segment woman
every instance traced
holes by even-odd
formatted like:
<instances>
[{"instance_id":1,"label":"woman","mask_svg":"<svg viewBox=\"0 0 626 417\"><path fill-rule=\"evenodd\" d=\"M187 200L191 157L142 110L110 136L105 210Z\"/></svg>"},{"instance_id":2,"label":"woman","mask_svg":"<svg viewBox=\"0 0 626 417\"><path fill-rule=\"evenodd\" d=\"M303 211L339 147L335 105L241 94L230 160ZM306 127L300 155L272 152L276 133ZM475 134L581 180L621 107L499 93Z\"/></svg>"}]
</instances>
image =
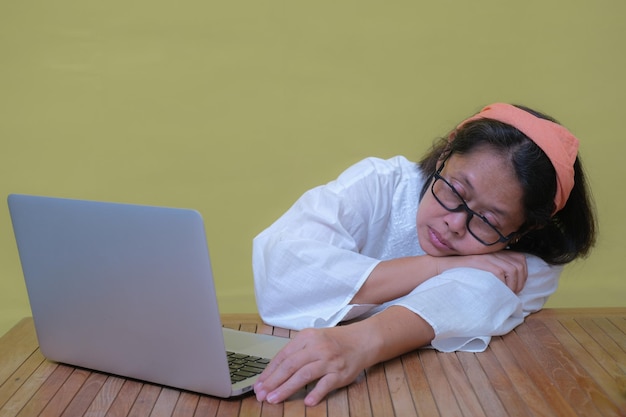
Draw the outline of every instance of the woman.
<instances>
[{"instance_id":1,"label":"woman","mask_svg":"<svg viewBox=\"0 0 626 417\"><path fill-rule=\"evenodd\" d=\"M578 139L550 117L520 106L496 102L462 123L416 165L401 156L386 160L369 158L348 169L335 181L305 193L281 218L255 238L253 256L256 295L260 314L267 323L302 331L276 356L254 386L258 401L281 402L305 385L317 381L304 400L307 405L319 403L331 390L350 384L363 369L428 344L442 351L483 351L487 346L491 336L505 334L521 323L528 314L540 310L549 296L556 290L562 265L587 254L595 240L595 219L578 152ZM334 325L356 318L360 319L338 327Z\"/></svg>"}]
</instances>

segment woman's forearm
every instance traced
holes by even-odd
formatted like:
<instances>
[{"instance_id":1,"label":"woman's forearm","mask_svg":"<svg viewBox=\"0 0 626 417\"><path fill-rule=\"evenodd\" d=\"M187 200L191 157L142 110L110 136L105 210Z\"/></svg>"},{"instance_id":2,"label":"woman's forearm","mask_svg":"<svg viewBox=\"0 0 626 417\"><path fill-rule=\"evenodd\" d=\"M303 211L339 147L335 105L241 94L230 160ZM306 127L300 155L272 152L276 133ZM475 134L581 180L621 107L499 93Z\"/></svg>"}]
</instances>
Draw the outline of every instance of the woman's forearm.
<instances>
[{"instance_id":1,"label":"woman's forearm","mask_svg":"<svg viewBox=\"0 0 626 417\"><path fill-rule=\"evenodd\" d=\"M432 257L426 255L400 258L380 262L372 271L363 285L355 295L352 300L352 304L380 304L398 298L407 294L423 282L439 273L437 269L437 263L433 261Z\"/></svg>"},{"instance_id":2,"label":"woman's forearm","mask_svg":"<svg viewBox=\"0 0 626 417\"><path fill-rule=\"evenodd\" d=\"M408 294L425 281L448 270L458 267L466 267L478 269L490 272L503 282L513 291L517 293L523 289L528 273L525 255L521 253L506 250L487 254L460 256L450 256L434 257L427 255L399 258L380 262L372 271L366 281L352 299L352 304L381 304L398 298Z\"/></svg>"},{"instance_id":3,"label":"woman's forearm","mask_svg":"<svg viewBox=\"0 0 626 417\"><path fill-rule=\"evenodd\" d=\"M345 327L353 327L353 331L364 339L364 345L368 351L365 366L367 367L393 358L429 344L436 337L432 326L417 314L402 306L392 306L367 319L351 324Z\"/></svg>"}]
</instances>

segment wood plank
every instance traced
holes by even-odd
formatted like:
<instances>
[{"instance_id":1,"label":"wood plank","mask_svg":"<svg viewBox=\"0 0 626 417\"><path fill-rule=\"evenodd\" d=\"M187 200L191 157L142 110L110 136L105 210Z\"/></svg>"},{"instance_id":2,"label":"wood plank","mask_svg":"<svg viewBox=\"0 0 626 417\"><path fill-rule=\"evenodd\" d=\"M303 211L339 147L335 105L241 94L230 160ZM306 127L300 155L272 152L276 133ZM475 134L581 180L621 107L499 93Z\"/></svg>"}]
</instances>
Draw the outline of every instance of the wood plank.
<instances>
[{"instance_id":1,"label":"wood plank","mask_svg":"<svg viewBox=\"0 0 626 417\"><path fill-rule=\"evenodd\" d=\"M31 376L44 361L45 359L39 350L37 348L15 371L15 372L8 377L4 383L0 382L0 410L6 403Z\"/></svg>"},{"instance_id":2,"label":"wood plank","mask_svg":"<svg viewBox=\"0 0 626 417\"><path fill-rule=\"evenodd\" d=\"M257 329L257 324L255 323L242 323L241 325L240 323L239 330L242 331L252 333L256 333Z\"/></svg>"},{"instance_id":3,"label":"wood plank","mask_svg":"<svg viewBox=\"0 0 626 417\"><path fill-rule=\"evenodd\" d=\"M593 379L562 346L559 341L541 321L533 321L519 330L516 330L533 352L533 355L550 376L570 405L581 415L590 416L613 415L616 411L616 407L598 387L594 384Z\"/></svg>"},{"instance_id":4,"label":"wood plank","mask_svg":"<svg viewBox=\"0 0 626 417\"><path fill-rule=\"evenodd\" d=\"M262 402L261 412L261 416L266 417L279 417L284 415L283 413L284 407L282 403L280 404L270 404L266 402L264 402L263 404Z\"/></svg>"},{"instance_id":5,"label":"wood plank","mask_svg":"<svg viewBox=\"0 0 626 417\"><path fill-rule=\"evenodd\" d=\"M24 318L6 333L0 337L0 381L5 381L38 349L38 343L34 330L32 318Z\"/></svg>"},{"instance_id":6,"label":"wood plank","mask_svg":"<svg viewBox=\"0 0 626 417\"><path fill-rule=\"evenodd\" d=\"M44 360L35 371L8 400L2 407L0 410L0 417L14 416L18 415L21 411L33 397L43 384L57 368L58 364ZM41 355L40 350L36 351ZM28 415L27 413L22 415Z\"/></svg>"},{"instance_id":7,"label":"wood plank","mask_svg":"<svg viewBox=\"0 0 626 417\"><path fill-rule=\"evenodd\" d=\"M373 366L365 371L368 394L370 401L371 411L374 416L394 416L394 411L385 374L384 364L380 363Z\"/></svg>"},{"instance_id":8,"label":"wood plank","mask_svg":"<svg viewBox=\"0 0 626 417\"><path fill-rule=\"evenodd\" d=\"M144 383L142 387L133 404L128 415L130 417L144 417L148 415L154 407L157 399L161 391L161 387L152 384Z\"/></svg>"},{"instance_id":9,"label":"wood plank","mask_svg":"<svg viewBox=\"0 0 626 417\"><path fill-rule=\"evenodd\" d=\"M591 318L580 318L575 320L608 355L610 358L603 358L604 360L602 364L609 372L613 373L612 369L619 370L610 364L626 364L626 351L622 349L615 340L600 327L598 323L603 323L605 328L607 324L610 324L607 319Z\"/></svg>"},{"instance_id":10,"label":"wood plank","mask_svg":"<svg viewBox=\"0 0 626 417\"><path fill-rule=\"evenodd\" d=\"M305 406L303 400L306 394L306 389L301 389L289 398L283 403L283 415L288 416L305 416Z\"/></svg>"},{"instance_id":11,"label":"wood plank","mask_svg":"<svg viewBox=\"0 0 626 417\"><path fill-rule=\"evenodd\" d=\"M303 414L299 414L308 417L328 417L327 402L329 398L328 396L326 401L324 400L314 406L310 407L306 407ZM347 410L347 407L344 409Z\"/></svg>"},{"instance_id":12,"label":"wood plank","mask_svg":"<svg viewBox=\"0 0 626 417\"><path fill-rule=\"evenodd\" d=\"M125 379L118 377L108 376L102 387L84 414L85 417L104 417L118 394L124 383Z\"/></svg>"},{"instance_id":13,"label":"wood plank","mask_svg":"<svg viewBox=\"0 0 626 417\"><path fill-rule=\"evenodd\" d=\"M420 357L419 350L401 356L401 361L405 376L407 380L409 391L418 416L436 417L440 415L432 392L427 379Z\"/></svg>"},{"instance_id":14,"label":"wood plank","mask_svg":"<svg viewBox=\"0 0 626 417\"><path fill-rule=\"evenodd\" d=\"M532 382L540 391L556 415L565 416L571 415L576 412L572 406L570 399L565 397L559 389L554 385L554 376L546 372L545 363L540 363L537 359L537 352L529 348L520 335L528 335L527 326L520 326L514 331L503 337L503 338L519 365L525 369Z\"/></svg>"},{"instance_id":15,"label":"wood plank","mask_svg":"<svg viewBox=\"0 0 626 417\"><path fill-rule=\"evenodd\" d=\"M349 406L348 393L347 386L343 388L339 389L332 392L329 395L326 402L326 410L328 417L344 417L349 415Z\"/></svg>"},{"instance_id":16,"label":"wood plank","mask_svg":"<svg viewBox=\"0 0 626 417\"><path fill-rule=\"evenodd\" d=\"M605 368L603 368L597 360L590 354L589 350L593 350L593 347L587 346L583 346L562 324L559 319L547 319L543 323L559 341L563 347L586 371L596 382L599 386L603 387L606 394L617 404L621 401L621 395L618 389L611 389L611 387L617 388L614 379Z\"/></svg>"},{"instance_id":17,"label":"wood plank","mask_svg":"<svg viewBox=\"0 0 626 417\"><path fill-rule=\"evenodd\" d=\"M75 393L71 401L65 409L62 415L64 417L83 416L103 386L107 379L106 375L98 372L88 373L87 378L81 386L79 391Z\"/></svg>"},{"instance_id":18,"label":"wood plank","mask_svg":"<svg viewBox=\"0 0 626 417\"><path fill-rule=\"evenodd\" d=\"M439 353L433 350L421 350L419 354L426 377L440 414L447 417L462 416L462 412L457 402L449 382L446 377L444 370L439 359Z\"/></svg>"},{"instance_id":19,"label":"wood plank","mask_svg":"<svg viewBox=\"0 0 626 417\"><path fill-rule=\"evenodd\" d=\"M176 405L172 413L172 417L193 417L197 407L199 400L200 395L192 393L182 391L176 403Z\"/></svg>"},{"instance_id":20,"label":"wood plank","mask_svg":"<svg viewBox=\"0 0 626 417\"><path fill-rule=\"evenodd\" d=\"M476 359L485 373L491 386L505 409L506 413L500 414L520 417L533 415L525 402L493 352L491 345L487 350L475 355ZM496 340L500 340L499 336L498 338L493 338L492 343Z\"/></svg>"},{"instance_id":21,"label":"wood plank","mask_svg":"<svg viewBox=\"0 0 626 417\"><path fill-rule=\"evenodd\" d=\"M248 395L242 399L241 406L239 413L240 417L241 416L259 417L261 415L262 403L256 400L256 397L253 395Z\"/></svg>"},{"instance_id":22,"label":"wood plank","mask_svg":"<svg viewBox=\"0 0 626 417\"><path fill-rule=\"evenodd\" d=\"M150 417L171 417L181 393L181 391L165 387L161 389L157 399L150 413Z\"/></svg>"},{"instance_id":23,"label":"wood plank","mask_svg":"<svg viewBox=\"0 0 626 417\"><path fill-rule=\"evenodd\" d=\"M272 335L273 333L274 328L273 327L263 323L257 325L257 333Z\"/></svg>"},{"instance_id":24,"label":"wood plank","mask_svg":"<svg viewBox=\"0 0 626 417\"><path fill-rule=\"evenodd\" d=\"M517 361L517 356L520 352L512 352L507 345L506 337L510 334L500 338L493 338L490 343L490 348L493 352L496 358L512 383L512 387L516 390L524 401L524 407L530 410L532 415L541 416L554 416L562 410L560 409L555 410L545 398L541 387L537 387L530 379L526 371L530 364L534 362L533 358L524 357L528 362L524 361L521 363ZM576 415L569 405L565 404L562 413L557 415L567 416ZM537 369L538 365L530 365Z\"/></svg>"},{"instance_id":25,"label":"wood plank","mask_svg":"<svg viewBox=\"0 0 626 417\"><path fill-rule=\"evenodd\" d=\"M364 372L357 377L356 381L347 387L348 395L348 405L349 415L353 416L364 417L372 417L372 412L365 374Z\"/></svg>"},{"instance_id":26,"label":"wood plank","mask_svg":"<svg viewBox=\"0 0 626 417\"><path fill-rule=\"evenodd\" d=\"M590 317L595 316L599 317L614 316L622 316L626 315L626 307L599 307L595 308L545 308L527 317L525 321L537 319L541 320L544 318L575 317L579 316Z\"/></svg>"},{"instance_id":27,"label":"wood plank","mask_svg":"<svg viewBox=\"0 0 626 417\"><path fill-rule=\"evenodd\" d=\"M274 405L257 402L253 395L224 400L121 378L50 362L44 359L37 347L32 319L25 319L0 338L0 417L43 415L86 415L90 417L135 415L192 416L276 416L305 415L309 417L389 415L434 417L440 415L595 415L626 415L626 308L609 309L547 309L532 315L513 332L503 337L495 337L487 351L477 354L462 352L447 354L425 349L410 353L368 369L354 385L333 391L319 406L307 408L301 402L309 386L282 404ZM244 331L294 337L298 332L285 329L276 329L263 323L256 314L223 316L224 325ZM17 344L21 351L7 345L20 340ZM3 353L9 352L8 360Z\"/></svg>"},{"instance_id":28,"label":"wood plank","mask_svg":"<svg viewBox=\"0 0 626 417\"><path fill-rule=\"evenodd\" d=\"M623 352L626 352L626 329L624 330L617 327L614 321L613 322L609 316L605 318L597 318L593 321L607 334ZM617 363L626 363L626 361L622 362Z\"/></svg>"},{"instance_id":29,"label":"wood plank","mask_svg":"<svg viewBox=\"0 0 626 417\"><path fill-rule=\"evenodd\" d=\"M82 369L74 368L69 376L61 386L42 411L40 415L43 416L61 416L64 411L86 380L90 373L89 371Z\"/></svg>"},{"instance_id":30,"label":"wood plank","mask_svg":"<svg viewBox=\"0 0 626 417\"><path fill-rule=\"evenodd\" d=\"M28 417L36 415L39 415L49 402L55 395L72 373L75 368L63 365L57 365L54 370L44 382L39 386L37 391L21 410L18 416Z\"/></svg>"},{"instance_id":31,"label":"wood plank","mask_svg":"<svg viewBox=\"0 0 626 417\"><path fill-rule=\"evenodd\" d=\"M219 400L206 396L200 396L194 417L213 417L217 416L217 412L219 405Z\"/></svg>"},{"instance_id":32,"label":"wood plank","mask_svg":"<svg viewBox=\"0 0 626 417\"><path fill-rule=\"evenodd\" d=\"M276 336L288 338L292 337L291 336L291 331L287 329L279 328L274 328L272 334ZM294 332L294 335L298 333L296 332Z\"/></svg>"},{"instance_id":33,"label":"wood plank","mask_svg":"<svg viewBox=\"0 0 626 417\"><path fill-rule=\"evenodd\" d=\"M567 330L585 349L599 363L606 369L608 373L614 376L623 374L623 368L619 365L626 362L624 351L610 338L597 338L593 336L599 332L594 332L593 326L597 328L595 325L588 328L583 326L579 321L572 318L565 318L558 320Z\"/></svg>"},{"instance_id":34,"label":"wood plank","mask_svg":"<svg viewBox=\"0 0 626 417\"><path fill-rule=\"evenodd\" d=\"M218 412L217 410L217 415L221 417L234 417L239 416L240 409L241 403L235 399L221 399L219 403Z\"/></svg>"},{"instance_id":35,"label":"wood plank","mask_svg":"<svg viewBox=\"0 0 626 417\"><path fill-rule=\"evenodd\" d=\"M226 328L234 330L238 330L240 326L240 324L239 323L229 322L225 322L221 325L225 328Z\"/></svg>"},{"instance_id":36,"label":"wood plank","mask_svg":"<svg viewBox=\"0 0 626 417\"><path fill-rule=\"evenodd\" d=\"M478 360L477 356L483 353L457 352L456 355L467 377L467 379L483 409L486 416L499 417L507 414L505 409L489 379Z\"/></svg>"},{"instance_id":37,"label":"wood plank","mask_svg":"<svg viewBox=\"0 0 626 417\"><path fill-rule=\"evenodd\" d=\"M619 317L615 316L607 316L607 317L611 322L614 326L618 328L622 334L626 334L626 312L624 315ZM626 344L621 344L621 345L625 350L626 348Z\"/></svg>"},{"instance_id":38,"label":"wood plank","mask_svg":"<svg viewBox=\"0 0 626 417\"><path fill-rule=\"evenodd\" d=\"M143 386L143 383L133 380L125 380L120 390L111 405L109 409L105 415L110 417L125 416L129 414Z\"/></svg>"},{"instance_id":39,"label":"wood plank","mask_svg":"<svg viewBox=\"0 0 626 417\"><path fill-rule=\"evenodd\" d=\"M447 379L458 403L460 408L464 414L477 417L486 416L480 403L456 354L454 353L445 353L438 356L444 370Z\"/></svg>"},{"instance_id":40,"label":"wood plank","mask_svg":"<svg viewBox=\"0 0 626 417\"><path fill-rule=\"evenodd\" d=\"M391 398L394 412L396 416L408 417L417 416L417 411L413 402L404 369L402 359L399 357L383 363L384 365L386 380Z\"/></svg>"}]
</instances>

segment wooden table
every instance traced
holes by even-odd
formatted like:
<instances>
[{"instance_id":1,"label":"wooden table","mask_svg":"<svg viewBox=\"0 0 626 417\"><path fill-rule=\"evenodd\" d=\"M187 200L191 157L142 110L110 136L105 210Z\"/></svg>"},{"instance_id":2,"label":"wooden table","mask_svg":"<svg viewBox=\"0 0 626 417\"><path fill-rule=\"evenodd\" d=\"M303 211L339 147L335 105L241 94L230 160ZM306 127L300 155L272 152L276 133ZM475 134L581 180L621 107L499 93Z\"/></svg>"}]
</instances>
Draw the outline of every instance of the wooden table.
<instances>
[{"instance_id":1,"label":"wooden table","mask_svg":"<svg viewBox=\"0 0 626 417\"><path fill-rule=\"evenodd\" d=\"M326 401L315 407L306 408L302 401L305 390L283 404L273 405L258 402L250 395L235 399L223 400L45 361L38 348L31 318L24 319L0 339L0 416L249 416L466 416L626 416L626 308L605 309L548 309L533 315L511 333L494 339L484 353L441 353L428 349L422 349L376 366L363 372L356 382L331 394ZM223 317L224 326L250 331L288 333L262 324L255 315L228 315Z\"/></svg>"}]
</instances>

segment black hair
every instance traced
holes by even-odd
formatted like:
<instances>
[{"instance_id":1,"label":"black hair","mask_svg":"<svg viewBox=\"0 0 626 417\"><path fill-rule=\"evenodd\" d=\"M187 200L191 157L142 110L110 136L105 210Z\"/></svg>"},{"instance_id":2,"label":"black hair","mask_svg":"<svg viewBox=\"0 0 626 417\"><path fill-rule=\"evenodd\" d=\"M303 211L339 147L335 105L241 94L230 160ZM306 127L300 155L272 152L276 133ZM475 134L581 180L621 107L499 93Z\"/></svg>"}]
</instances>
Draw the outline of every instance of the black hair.
<instances>
[{"instance_id":1,"label":"black hair","mask_svg":"<svg viewBox=\"0 0 626 417\"><path fill-rule=\"evenodd\" d=\"M546 154L530 138L513 126L496 120L484 118L469 122L450 133L455 135L452 141L442 137L420 161L420 169L425 177L431 179L441 161L452 154L467 154L486 147L508 159L523 189L523 207L525 221L515 238L509 244L510 249L536 255L551 264L565 264L577 258L586 256L595 243L597 226L592 198L579 156L575 159L574 168L575 184L564 207L554 214L554 199L556 192L556 172ZM557 123L553 118L523 106L515 106L541 118ZM420 199L430 186L430 180L425 182L421 192ZM498 172L493 172L493 180L498 182Z\"/></svg>"}]
</instances>

